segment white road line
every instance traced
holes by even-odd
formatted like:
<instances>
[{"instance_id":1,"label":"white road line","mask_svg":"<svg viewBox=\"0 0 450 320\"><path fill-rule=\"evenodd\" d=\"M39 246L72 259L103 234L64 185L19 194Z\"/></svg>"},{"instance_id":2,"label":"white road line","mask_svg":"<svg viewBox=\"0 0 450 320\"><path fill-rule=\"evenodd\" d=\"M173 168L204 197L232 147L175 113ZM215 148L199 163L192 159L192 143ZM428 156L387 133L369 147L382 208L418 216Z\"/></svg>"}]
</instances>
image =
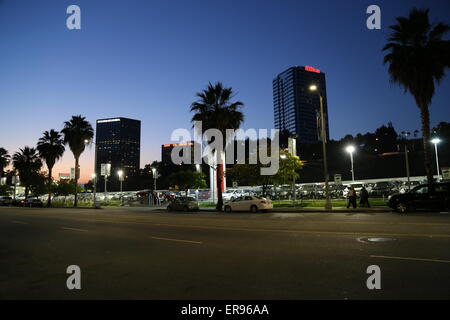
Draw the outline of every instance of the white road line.
<instances>
[{"instance_id":1,"label":"white road line","mask_svg":"<svg viewBox=\"0 0 450 320\"><path fill-rule=\"evenodd\" d=\"M61 227L61 229L68 230L77 231L84 232L88 232L88 230L83 229L73 228Z\"/></svg>"},{"instance_id":2,"label":"white road line","mask_svg":"<svg viewBox=\"0 0 450 320\"><path fill-rule=\"evenodd\" d=\"M435 262L446 263L450 263L450 260L443 260L431 259L417 258L405 257L387 256L382 256L372 255L369 257L376 258L392 259L403 260L419 261L430 262Z\"/></svg>"},{"instance_id":3,"label":"white road line","mask_svg":"<svg viewBox=\"0 0 450 320\"><path fill-rule=\"evenodd\" d=\"M24 224L28 225L30 223L19 221L12 221L12 223L20 224Z\"/></svg>"},{"instance_id":4,"label":"white road line","mask_svg":"<svg viewBox=\"0 0 450 320\"><path fill-rule=\"evenodd\" d=\"M178 239L164 238L156 237L152 237L152 239L160 240L173 241L178 242L182 242L198 244L202 244L203 243L198 241L182 240Z\"/></svg>"}]
</instances>

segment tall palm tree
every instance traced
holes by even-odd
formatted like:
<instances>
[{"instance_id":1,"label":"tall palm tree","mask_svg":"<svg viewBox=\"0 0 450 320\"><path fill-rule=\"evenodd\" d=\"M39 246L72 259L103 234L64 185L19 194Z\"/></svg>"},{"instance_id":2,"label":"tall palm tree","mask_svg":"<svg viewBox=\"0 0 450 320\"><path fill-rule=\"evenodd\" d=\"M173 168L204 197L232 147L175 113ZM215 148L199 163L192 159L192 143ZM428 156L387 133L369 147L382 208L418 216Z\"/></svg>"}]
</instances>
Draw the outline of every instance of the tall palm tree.
<instances>
[{"instance_id":1,"label":"tall palm tree","mask_svg":"<svg viewBox=\"0 0 450 320\"><path fill-rule=\"evenodd\" d=\"M52 129L49 131L45 131L42 136L39 140L37 144L37 148L39 155L45 162L47 166L48 170L48 198L47 205L51 207L51 188L50 188L52 181L52 170L55 162L61 158L65 150L64 141L61 134L57 131Z\"/></svg>"},{"instance_id":2,"label":"tall palm tree","mask_svg":"<svg viewBox=\"0 0 450 320\"><path fill-rule=\"evenodd\" d=\"M10 156L7 150L3 148L0 148L0 177L4 176L3 175L4 169L5 168L8 166L10 160Z\"/></svg>"},{"instance_id":3,"label":"tall palm tree","mask_svg":"<svg viewBox=\"0 0 450 320\"><path fill-rule=\"evenodd\" d=\"M94 131L91 125L85 118L80 115L72 116L72 118L64 123L64 127L61 132L64 134L64 143L68 144L74 156L75 160L75 185L78 186L79 172L79 159L80 155L84 152L86 144L90 143L93 137ZM74 206L77 207L77 188L75 188L75 193Z\"/></svg>"},{"instance_id":4,"label":"tall palm tree","mask_svg":"<svg viewBox=\"0 0 450 320\"><path fill-rule=\"evenodd\" d=\"M190 110L195 113L191 121L202 121L202 127L204 131L211 129L218 129L222 134L225 140L226 134L226 129L238 129L243 121L244 119L244 114L238 110L244 105L241 101L231 102L233 95L233 88L224 88L222 82L218 82L213 85L210 82L207 89L197 94L198 100L192 104ZM223 201L221 188L223 177L223 171L222 164L217 164L217 170L218 202L216 208L218 211L222 210ZM224 149L225 147L226 140L224 141Z\"/></svg>"},{"instance_id":5,"label":"tall palm tree","mask_svg":"<svg viewBox=\"0 0 450 320\"><path fill-rule=\"evenodd\" d=\"M39 171L42 165L42 162L36 149L25 146L24 148L13 154L12 161L13 159L13 165L15 170L18 171L20 177L21 183L23 183L25 187L25 196L27 198L32 178Z\"/></svg>"},{"instance_id":6,"label":"tall palm tree","mask_svg":"<svg viewBox=\"0 0 450 320\"><path fill-rule=\"evenodd\" d=\"M441 38L450 30L450 26L444 23L430 24L428 14L430 10L413 8L408 17L397 17L397 24L389 27L393 30L383 50L389 52L384 58L384 63L389 65L388 71L392 82L397 83L412 94L420 111L422 128L424 151L424 161L427 178L429 185L434 181L431 167L430 144L430 122L429 107L435 92L435 83L439 84L445 74L445 69L450 66L450 41Z\"/></svg>"}]
</instances>

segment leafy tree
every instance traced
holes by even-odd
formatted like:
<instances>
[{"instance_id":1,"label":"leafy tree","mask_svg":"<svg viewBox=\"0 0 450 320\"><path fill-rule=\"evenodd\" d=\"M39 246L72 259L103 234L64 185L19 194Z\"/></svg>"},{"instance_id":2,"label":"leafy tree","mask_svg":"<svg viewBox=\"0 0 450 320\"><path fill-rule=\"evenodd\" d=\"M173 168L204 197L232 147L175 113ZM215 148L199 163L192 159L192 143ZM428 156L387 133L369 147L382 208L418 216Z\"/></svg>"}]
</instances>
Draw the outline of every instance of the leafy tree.
<instances>
[{"instance_id":1,"label":"leafy tree","mask_svg":"<svg viewBox=\"0 0 450 320\"><path fill-rule=\"evenodd\" d=\"M12 192L13 188L11 186L7 185L0 185L0 196L9 196Z\"/></svg>"},{"instance_id":2,"label":"leafy tree","mask_svg":"<svg viewBox=\"0 0 450 320\"><path fill-rule=\"evenodd\" d=\"M244 114L238 110L244 105L241 101L232 102L233 94L232 88L224 88L222 82L217 82L214 86L210 82L207 89L197 94L198 100L192 104L190 110L195 113L192 118L192 122L197 121L202 121L202 126L204 131L211 129L216 129L220 131L225 139L226 135L226 129L238 129L243 121L244 119ZM222 164L218 164L217 169L217 185L221 186L223 178L221 173L222 171ZM221 188L219 187L218 190L218 201L216 209L220 211L222 210L223 201ZM224 147L226 142L224 141Z\"/></svg>"},{"instance_id":3,"label":"leafy tree","mask_svg":"<svg viewBox=\"0 0 450 320\"><path fill-rule=\"evenodd\" d=\"M49 131L45 131L42 136L39 140L37 144L37 148L39 155L45 162L47 166L48 170L47 184L50 185L52 182L52 170L55 162L61 158L65 150L64 141L61 134L57 131L52 129ZM48 191L48 198L47 205L51 207L51 189L49 186Z\"/></svg>"},{"instance_id":4,"label":"leafy tree","mask_svg":"<svg viewBox=\"0 0 450 320\"><path fill-rule=\"evenodd\" d=\"M44 174L40 173L33 173L30 179L30 191L33 196L37 197L42 195L48 192L50 187L51 186L47 183L47 179Z\"/></svg>"},{"instance_id":5,"label":"leafy tree","mask_svg":"<svg viewBox=\"0 0 450 320\"><path fill-rule=\"evenodd\" d=\"M298 156L291 155L290 153L284 151L280 151L280 159L279 168L278 172L274 175L274 182L280 184L284 184L288 182L287 184L293 185L300 176L298 172L302 167L302 163Z\"/></svg>"},{"instance_id":6,"label":"leafy tree","mask_svg":"<svg viewBox=\"0 0 450 320\"><path fill-rule=\"evenodd\" d=\"M430 122L429 107L435 92L435 83L439 84L445 75L445 71L450 65L450 41L441 39L450 30L450 26L444 23L430 24L427 8L423 10L413 8L408 17L398 17L396 25L389 26L392 32L383 50L389 52L384 58L384 63L389 65L388 71L392 82L397 83L412 94L421 114L424 154L424 162L428 183L432 184L433 176L431 167L430 144Z\"/></svg>"},{"instance_id":7,"label":"leafy tree","mask_svg":"<svg viewBox=\"0 0 450 320\"><path fill-rule=\"evenodd\" d=\"M41 169L42 163L36 149L27 146L22 149L19 149L19 152L14 153L12 159L14 168L19 174L21 182L25 187L25 196L27 197L29 192L30 186L32 182L33 176Z\"/></svg>"},{"instance_id":8,"label":"leafy tree","mask_svg":"<svg viewBox=\"0 0 450 320\"><path fill-rule=\"evenodd\" d=\"M185 190L187 195L188 189L199 189L206 188L207 186L205 181L205 177L203 173L194 171L187 170L183 171L176 172L171 174L169 179L173 186L178 186L180 190Z\"/></svg>"},{"instance_id":9,"label":"leafy tree","mask_svg":"<svg viewBox=\"0 0 450 320\"><path fill-rule=\"evenodd\" d=\"M9 155L7 150L3 148L0 148L0 177L4 176L3 175L4 169L5 168L8 166L10 159L10 155Z\"/></svg>"},{"instance_id":10,"label":"leafy tree","mask_svg":"<svg viewBox=\"0 0 450 320\"><path fill-rule=\"evenodd\" d=\"M75 184L78 184L79 174L79 159L80 155L84 152L86 145L91 142L94 134L94 131L91 125L85 118L80 115L76 116L72 116L72 118L64 123L64 127L61 132L63 133L64 137L64 143L68 144L74 156L75 160ZM74 206L77 207L77 188L75 188Z\"/></svg>"}]
</instances>

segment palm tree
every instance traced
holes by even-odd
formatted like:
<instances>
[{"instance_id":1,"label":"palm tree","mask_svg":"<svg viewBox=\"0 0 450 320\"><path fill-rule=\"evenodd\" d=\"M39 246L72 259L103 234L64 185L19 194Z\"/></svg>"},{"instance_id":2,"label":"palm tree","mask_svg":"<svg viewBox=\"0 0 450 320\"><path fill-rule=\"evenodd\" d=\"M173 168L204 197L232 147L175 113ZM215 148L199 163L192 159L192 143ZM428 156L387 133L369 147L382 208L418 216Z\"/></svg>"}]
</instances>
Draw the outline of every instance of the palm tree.
<instances>
[{"instance_id":1,"label":"palm tree","mask_svg":"<svg viewBox=\"0 0 450 320\"><path fill-rule=\"evenodd\" d=\"M37 148L39 155L45 162L47 166L48 170L48 198L47 205L51 207L51 192L52 174L52 170L55 162L61 158L65 150L64 141L61 134L57 131L52 129L49 131L45 131L42 136L39 140L37 144Z\"/></svg>"},{"instance_id":2,"label":"palm tree","mask_svg":"<svg viewBox=\"0 0 450 320\"><path fill-rule=\"evenodd\" d=\"M39 171L42 165L42 162L36 149L26 146L22 149L19 149L19 152L14 153L12 158L13 162L14 170L18 171L21 181L25 187L25 197L29 196L28 195L30 184L34 175Z\"/></svg>"},{"instance_id":3,"label":"palm tree","mask_svg":"<svg viewBox=\"0 0 450 320\"><path fill-rule=\"evenodd\" d=\"M439 84L445 74L445 69L450 66L450 41L441 38L450 30L450 26L444 23L430 24L427 9L422 10L413 8L408 17L397 17L397 24L389 27L393 30L383 51L387 50L388 54L384 58L384 62L389 64L388 71L392 82L397 83L412 94L420 111L423 137L425 169L429 185L434 180L431 167L430 144L430 122L429 107L435 92L435 83Z\"/></svg>"},{"instance_id":4,"label":"palm tree","mask_svg":"<svg viewBox=\"0 0 450 320\"><path fill-rule=\"evenodd\" d=\"M7 150L3 148L0 148L0 177L4 176L3 175L4 169L5 168L8 166L10 159L10 155L9 155Z\"/></svg>"},{"instance_id":5,"label":"palm tree","mask_svg":"<svg viewBox=\"0 0 450 320\"><path fill-rule=\"evenodd\" d=\"M76 116L72 116L72 118L64 123L64 127L61 132L64 134L64 143L68 144L74 156L75 160L75 185L78 186L79 172L79 158L85 149L86 144L90 143L93 137L94 131L91 125L85 118L80 115ZM77 207L77 188L75 188L75 193L74 206Z\"/></svg>"},{"instance_id":6,"label":"palm tree","mask_svg":"<svg viewBox=\"0 0 450 320\"><path fill-rule=\"evenodd\" d=\"M213 86L210 82L206 90L196 94L198 100L192 104L190 110L195 113L191 121L202 121L202 126L203 130L214 129L218 129L222 134L225 140L226 134L226 129L233 129L235 130L239 128L244 119L244 114L238 110L244 105L241 101L234 102L230 102L233 97L233 92L232 88L224 88L222 82L218 82ZM223 173L222 164L217 164L217 170L218 202L216 208L217 210L221 211L223 203L221 186L223 178ZM224 148L226 142L224 140Z\"/></svg>"}]
</instances>

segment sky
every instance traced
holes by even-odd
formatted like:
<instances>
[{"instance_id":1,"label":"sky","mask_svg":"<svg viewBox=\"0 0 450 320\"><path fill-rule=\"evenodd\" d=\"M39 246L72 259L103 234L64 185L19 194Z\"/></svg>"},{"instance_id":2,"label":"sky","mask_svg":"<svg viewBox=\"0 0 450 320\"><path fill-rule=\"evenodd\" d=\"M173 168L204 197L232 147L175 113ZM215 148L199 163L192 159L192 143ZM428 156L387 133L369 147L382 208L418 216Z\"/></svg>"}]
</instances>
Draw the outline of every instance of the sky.
<instances>
[{"instance_id":1,"label":"sky","mask_svg":"<svg viewBox=\"0 0 450 320\"><path fill-rule=\"evenodd\" d=\"M60 130L71 116L81 114L95 127L96 119L111 117L127 117L141 120L141 167L161 158L161 144L169 143L172 130L179 128L191 128L189 107L196 99L195 94L205 88L209 82L221 81L235 90L235 99L244 102L245 128L273 128L273 109L272 80L279 73L292 66L309 65L322 70L326 75L331 139L341 139L344 135L370 132L390 121L398 131L420 129L419 111L412 98L397 85L390 83L383 57L382 49L389 34L388 26L394 24L396 16L406 16L412 7L429 8L431 20L449 23L450 0L370 0L317 0L313 1L293 0L77 0L0 0L0 146L12 153L25 146L34 146L44 131L52 129ZM448 75L437 89L431 108L431 125L450 120L450 81ZM381 30L369 30L366 26L366 8L373 3L381 7ZM81 155L81 182L86 181L94 169L94 147L89 148ZM81 30L69 30L66 26L67 6L77 4L81 10ZM68 150L54 168L55 175L69 172L74 163L72 153Z\"/></svg>"}]
</instances>

